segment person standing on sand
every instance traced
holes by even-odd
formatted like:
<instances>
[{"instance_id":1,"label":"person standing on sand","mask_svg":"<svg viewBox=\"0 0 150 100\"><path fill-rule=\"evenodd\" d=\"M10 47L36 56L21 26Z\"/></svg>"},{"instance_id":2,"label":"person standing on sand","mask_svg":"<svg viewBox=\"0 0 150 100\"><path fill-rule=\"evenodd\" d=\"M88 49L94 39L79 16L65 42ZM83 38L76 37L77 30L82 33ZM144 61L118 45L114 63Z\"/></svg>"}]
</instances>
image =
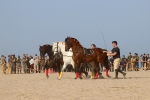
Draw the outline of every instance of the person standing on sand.
<instances>
[{"instance_id":1,"label":"person standing on sand","mask_svg":"<svg viewBox=\"0 0 150 100\"><path fill-rule=\"evenodd\" d=\"M2 54L1 59L1 63L2 69L1 69L3 74L6 74L6 66L5 68L6 64L6 61L4 56Z\"/></svg>"},{"instance_id":2,"label":"person standing on sand","mask_svg":"<svg viewBox=\"0 0 150 100\"><path fill-rule=\"evenodd\" d=\"M131 69L131 61L132 55L130 51L129 54L127 58L128 62L127 65L127 69L126 69L127 71L130 67Z\"/></svg>"},{"instance_id":3,"label":"person standing on sand","mask_svg":"<svg viewBox=\"0 0 150 100\"><path fill-rule=\"evenodd\" d=\"M44 67L45 59L40 57L40 63L39 61L40 65L40 72L44 72Z\"/></svg>"},{"instance_id":4,"label":"person standing on sand","mask_svg":"<svg viewBox=\"0 0 150 100\"><path fill-rule=\"evenodd\" d=\"M10 59L11 63L11 74L14 74L12 73L16 74L16 68L15 64L16 62L15 55L12 55Z\"/></svg>"},{"instance_id":5,"label":"person standing on sand","mask_svg":"<svg viewBox=\"0 0 150 100\"><path fill-rule=\"evenodd\" d=\"M117 41L112 41L113 50L112 48L111 52L107 52L107 53L109 56L113 56L114 62L115 78L116 79L118 79L118 73L119 71L122 75L123 73L124 79L126 75L127 74L121 71L119 66L120 64L120 50L118 46L117 45Z\"/></svg>"},{"instance_id":6,"label":"person standing on sand","mask_svg":"<svg viewBox=\"0 0 150 100\"><path fill-rule=\"evenodd\" d=\"M125 57L125 55L123 55L121 60L120 65L122 67L122 71L126 72L126 68L127 60Z\"/></svg>"},{"instance_id":7,"label":"person standing on sand","mask_svg":"<svg viewBox=\"0 0 150 100\"><path fill-rule=\"evenodd\" d=\"M27 63L26 61L27 65L27 73L30 73L30 62L29 64L30 59L27 53L26 55Z\"/></svg>"},{"instance_id":8,"label":"person standing on sand","mask_svg":"<svg viewBox=\"0 0 150 100\"><path fill-rule=\"evenodd\" d=\"M22 63L22 72L27 73L27 60L25 54L23 54Z\"/></svg>"},{"instance_id":9,"label":"person standing on sand","mask_svg":"<svg viewBox=\"0 0 150 100\"><path fill-rule=\"evenodd\" d=\"M16 61L16 70L18 74L21 73L21 59L19 55Z\"/></svg>"},{"instance_id":10,"label":"person standing on sand","mask_svg":"<svg viewBox=\"0 0 150 100\"><path fill-rule=\"evenodd\" d=\"M140 58L140 64L141 64L140 68L144 67L143 66L143 55L141 55Z\"/></svg>"},{"instance_id":11,"label":"person standing on sand","mask_svg":"<svg viewBox=\"0 0 150 100\"><path fill-rule=\"evenodd\" d=\"M136 66L138 72L139 70L139 57L137 53L135 53L136 62Z\"/></svg>"},{"instance_id":12,"label":"person standing on sand","mask_svg":"<svg viewBox=\"0 0 150 100\"><path fill-rule=\"evenodd\" d=\"M34 61L32 56L30 56L30 62L29 60L30 66L30 72L33 73L34 73Z\"/></svg>"},{"instance_id":13,"label":"person standing on sand","mask_svg":"<svg viewBox=\"0 0 150 100\"><path fill-rule=\"evenodd\" d=\"M37 54L35 54L34 61L34 71L35 69L34 73L36 73L40 70L38 69L39 67L39 60Z\"/></svg>"},{"instance_id":14,"label":"person standing on sand","mask_svg":"<svg viewBox=\"0 0 150 100\"><path fill-rule=\"evenodd\" d=\"M147 61L148 59L146 54L144 52L143 59L143 70L146 70L147 68Z\"/></svg>"}]
</instances>

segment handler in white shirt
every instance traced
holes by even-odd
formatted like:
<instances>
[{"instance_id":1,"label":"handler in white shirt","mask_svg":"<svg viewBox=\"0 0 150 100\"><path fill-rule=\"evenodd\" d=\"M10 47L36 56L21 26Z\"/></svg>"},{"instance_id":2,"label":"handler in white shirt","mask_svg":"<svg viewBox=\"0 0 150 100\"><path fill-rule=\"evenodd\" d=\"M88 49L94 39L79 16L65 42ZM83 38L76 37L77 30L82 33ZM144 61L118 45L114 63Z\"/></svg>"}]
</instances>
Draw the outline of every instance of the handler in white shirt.
<instances>
[{"instance_id":1,"label":"handler in white shirt","mask_svg":"<svg viewBox=\"0 0 150 100\"><path fill-rule=\"evenodd\" d=\"M34 70L34 61L32 56L29 62L30 64L30 72L32 72L33 74Z\"/></svg>"},{"instance_id":2,"label":"handler in white shirt","mask_svg":"<svg viewBox=\"0 0 150 100\"><path fill-rule=\"evenodd\" d=\"M39 66L38 65L39 59L37 55L38 54L35 54L34 61L34 73L37 73L39 70Z\"/></svg>"}]
</instances>

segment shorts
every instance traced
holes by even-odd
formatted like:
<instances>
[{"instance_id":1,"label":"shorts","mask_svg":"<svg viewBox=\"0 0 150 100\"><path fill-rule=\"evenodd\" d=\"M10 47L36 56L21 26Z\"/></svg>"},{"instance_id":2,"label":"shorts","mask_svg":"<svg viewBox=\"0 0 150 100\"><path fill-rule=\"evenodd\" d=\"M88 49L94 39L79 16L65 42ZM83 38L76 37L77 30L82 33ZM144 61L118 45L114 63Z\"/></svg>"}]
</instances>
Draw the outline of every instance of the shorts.
<instances>
[{"instance_id":1,"label":"shorts","mask_svg":"<svg viewBox=\"0 0 150 100\"><path fill-rule=\"evenodd\" d=\"M115 60L114 58L114 70L119 68L120 62L121 61L120 58L116 58Z\"/></svg>"}]
</instances>

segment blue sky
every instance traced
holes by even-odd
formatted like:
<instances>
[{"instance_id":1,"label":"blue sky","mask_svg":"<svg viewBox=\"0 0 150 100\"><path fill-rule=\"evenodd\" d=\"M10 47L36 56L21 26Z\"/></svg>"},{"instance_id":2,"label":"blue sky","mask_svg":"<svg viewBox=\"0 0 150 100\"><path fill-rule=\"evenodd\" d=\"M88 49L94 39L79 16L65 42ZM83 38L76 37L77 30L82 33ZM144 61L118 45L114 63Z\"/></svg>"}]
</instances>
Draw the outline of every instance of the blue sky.
<instances>
[{"instance_id":1,"label":"blue sky","mask_svg":"<svg viewBox=\"0 0 150 100\"><path fill-rule=\"evenodd\" d=\"M67 36L74 37L78 39L84 47L90 48L90 45L93 43L97 45L97 47L105 48L102 32L104 36L107 49L110 51L112 48L111 42L114 40L118 41L118 45L121 50L121 55L125 54L126 56L130 52L134 53L136 52L140 54L145 53L150 53L150 0L0 0L0 55L4 54L5 55L11 54L22 55L27 53L30 55L39 54L39 45L47 44L51 44L58 41L64 41Z\"/></svg>"}]
</instances>

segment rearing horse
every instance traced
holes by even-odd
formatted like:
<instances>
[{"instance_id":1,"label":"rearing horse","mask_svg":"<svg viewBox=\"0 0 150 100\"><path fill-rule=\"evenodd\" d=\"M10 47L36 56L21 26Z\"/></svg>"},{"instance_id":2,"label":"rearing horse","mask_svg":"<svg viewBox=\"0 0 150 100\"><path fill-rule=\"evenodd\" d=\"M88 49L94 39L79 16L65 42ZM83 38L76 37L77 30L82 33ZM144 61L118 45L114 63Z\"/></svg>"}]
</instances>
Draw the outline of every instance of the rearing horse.
<instances>
[{"instance_id":1,"label":"rearing horse","mask_svg":"<svg viewBox=\"0 0 150 100\"><path fill-rule=\"evenodd\" d=\"M85 55L85 51L84 49L77 39L71 37L67 37L65 40L65 50L67 51L71 48L72 48L73 54L73 58L75 65L75 69L76 75L75 79L79 78L80 76L81 71L80 70L81 63L87 62L88 63L94 62L92 63L94 64L96 68L96 72L95 79L97 79L99 74L99 63L101 63L104 67L105 65L106 71L106 76L109 77L108 73L109 67L109 63L107 54L102 51L106 51L106 50L99 48L97 48L93 49L93 53L88 55ZM92 74L94 71L95 70L92 70Z\"/></svg>"}]
</instances>

